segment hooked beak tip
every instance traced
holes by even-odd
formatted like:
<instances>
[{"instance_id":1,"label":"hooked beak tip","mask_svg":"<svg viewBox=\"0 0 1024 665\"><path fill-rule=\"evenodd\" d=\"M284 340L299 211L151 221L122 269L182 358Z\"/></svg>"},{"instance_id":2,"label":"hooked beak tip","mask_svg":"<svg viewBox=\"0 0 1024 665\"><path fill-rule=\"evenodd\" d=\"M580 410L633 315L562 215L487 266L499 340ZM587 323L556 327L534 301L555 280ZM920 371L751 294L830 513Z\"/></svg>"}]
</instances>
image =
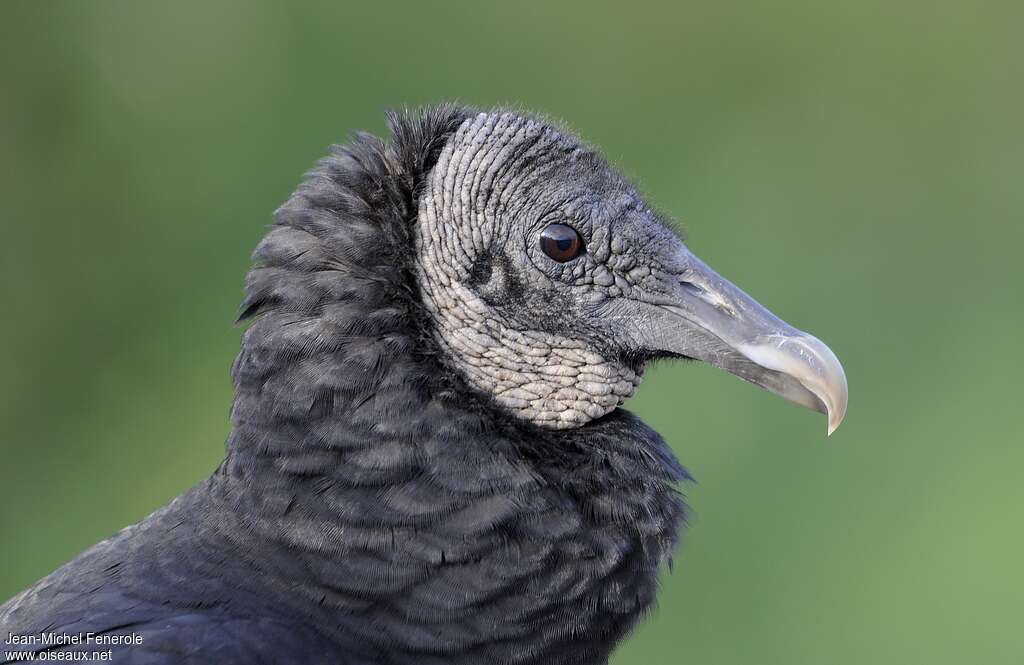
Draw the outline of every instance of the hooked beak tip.
<instances>
[{"instance_id":1,"label":"hooked beak tip","mask_svg":"<svg viewBox=\"0 0 1024 665\"><path fill-rule=\"evenodd\" d=\"M831 436L838 428L844 419L846 412L847 398L845 378L842 384L842 398L833 406L827 406L826 414L828 419L827 436Z\"/></svg>"},{"instance_id":2,"label":"hooked beak tip","mask_svg":"<svg viewBox=\"0 0 1024 665\"><path fill-rule=\"evenodd\" d=\"M842 365L830 348L814 336L798 331L788 334L772 334L763 336L754 343L737 345L738 350L751 361L764 368L780 374L791 379L772 387L773 391L792 401L822 412L827 416L827 437L835 432L845 417L848 400L848 385Z\"/></svg>"},{"instance_id":3,"label":"hooked beak tip","mask_svg":"<svg viewBox=\"0 0 1024 665\"><path fill-rule=\"evenodd\" d=\"M848 395L848 388L844 374L840 383L831 404L826 404L826 413L828 421L827 436L831 436L838 428L844 419L846 414ZM842 367L839 365L839 370L842 371Z\"/></svg>"},{"instance_id":4,"label":"hooked beak tip","mask_svg":"<svg viewBox=\"0 0 1024 665\"><path fill-rule=\"evenodd\" d=\"M848 386L844 370L841 363L829 347L816 338L808 336L817 352L816 356L820 363L815 367L817 380L804 384L824 405L828 423L827 428L827 436L831 436L837 429L845 418L848 401Z\"/></svg>"},{"instance_id":5,"label":"hooked beak tip","mask_svg":"<svg viewBox=\"0 0 1024 665\"><path fill-rule=\"evenodd\" d=\"M828 419L827 436L829 437L837 430L842 421L842 416L834 417L830 413Z\"/></svg>"}]
</instances>

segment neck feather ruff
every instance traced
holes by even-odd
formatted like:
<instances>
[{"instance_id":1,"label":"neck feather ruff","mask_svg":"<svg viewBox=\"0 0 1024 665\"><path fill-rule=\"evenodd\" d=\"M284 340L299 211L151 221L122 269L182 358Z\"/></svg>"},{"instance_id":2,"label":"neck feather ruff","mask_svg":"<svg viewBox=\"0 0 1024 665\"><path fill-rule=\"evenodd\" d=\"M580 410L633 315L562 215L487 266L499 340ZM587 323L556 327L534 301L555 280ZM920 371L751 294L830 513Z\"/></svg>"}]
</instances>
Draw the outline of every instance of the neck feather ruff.
<instances>
[{"instance_id":1,"label":"neck feather ruff","mask_svg":"<svg viewBox=\"0 0 1024 665\"><path fill-rule=\"evenodd\" d=\"M391 115L392 142L361 134L323 160L276 215L276 222L255 252L256 267L248 275L242 319L252 319L233 369L236 391L227 458L217 477L221 496L251 517L247 533L286 545L287 556L258 562L266 588L282 588L278 602L313 625L334 627L329 637L352 651L354 662L425 663L599 663L654 601L658 567L670 557L685 510L675 487L686 476L659 435L622 408L574 430L545 430L515 418L463 380L437 342L431 316L422 303L412 263L419 192L445 142L473 112L446 105L419 114Z\"/></svg>"}]
</instances>

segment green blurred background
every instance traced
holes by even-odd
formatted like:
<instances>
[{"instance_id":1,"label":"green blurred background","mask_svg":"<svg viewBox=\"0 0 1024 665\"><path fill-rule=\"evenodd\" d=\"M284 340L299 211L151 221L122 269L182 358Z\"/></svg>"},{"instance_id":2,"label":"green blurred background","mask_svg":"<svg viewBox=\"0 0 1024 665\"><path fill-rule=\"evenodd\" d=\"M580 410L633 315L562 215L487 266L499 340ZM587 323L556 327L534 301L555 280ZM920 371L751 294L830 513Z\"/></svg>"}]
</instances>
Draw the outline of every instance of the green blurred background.
<instances>
[{"instance_id":1,"label":"green blurred background","mask_svg":"<svg viewBox=\"0 0 1024 665\"><path fill-rule=\"evenodd\" d=\"M655 206L684 221L695 252L789 321L826 339L845 363L852 394L847 422L827 441L824 419L705 365L656 367L630 406L664 434L699 483L686 488L694 516L652 618L614 655L613 664L1024 663L1024 482L1020 424L1024 186L1024 57L1021 3L950 2L598 3L506 3L6 2L0 3L0 475L0 601L102 538L144 516L211 471L222 456L231 391L228 374L241 331L232 325L251 251L279 205L325 148L355 130L384 131L383 109L453 99L480 105L514 104L564 119L638 182Z\"/></svg>"}]
</instances>

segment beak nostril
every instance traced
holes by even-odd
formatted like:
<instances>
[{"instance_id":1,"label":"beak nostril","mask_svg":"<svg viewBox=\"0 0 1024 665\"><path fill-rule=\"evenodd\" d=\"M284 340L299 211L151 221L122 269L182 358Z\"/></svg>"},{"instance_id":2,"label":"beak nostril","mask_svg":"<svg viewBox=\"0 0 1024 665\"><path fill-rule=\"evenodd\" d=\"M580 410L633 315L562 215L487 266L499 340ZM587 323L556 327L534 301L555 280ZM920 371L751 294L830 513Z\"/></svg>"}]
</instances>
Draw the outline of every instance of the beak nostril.
<instances>
[{"instance_id":1,"label":"beak nostril","mask_svg":"<svg viewBox=\"0 0 1024 665\"><path fill-rule=\"evenodd\" d=\"M726 313L731 316L736 316L736 309L729 303L718 293L707 289L695 283L680 279L679 283L683 290L693 296Z\"/></svg>"},{"instance_id":2,"label":"beak nostril","mask_svg":"<svg viewBox=\"0 0 1024 665\"><path fill-rule=\"evenodd\" d=\"M705 289L698 285L681 279L680 284L683 288L685 290L696 296L700 297L704 297L706 293Z\"/></svg>"}]
</instances>

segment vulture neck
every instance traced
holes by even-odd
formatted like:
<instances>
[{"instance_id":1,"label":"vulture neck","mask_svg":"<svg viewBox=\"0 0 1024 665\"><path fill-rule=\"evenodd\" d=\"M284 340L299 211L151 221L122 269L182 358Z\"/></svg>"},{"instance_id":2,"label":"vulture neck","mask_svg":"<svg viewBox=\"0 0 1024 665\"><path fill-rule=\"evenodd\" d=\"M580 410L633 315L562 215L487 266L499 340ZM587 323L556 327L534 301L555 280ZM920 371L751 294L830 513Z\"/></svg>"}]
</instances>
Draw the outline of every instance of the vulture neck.
<instances>
[{"instance_id":1,"label":"vulture neck","mask_svg":"<svg viewBox=\"0 0 1024 665\"><path fill-rule=\"evenodd\" d=\"M266 588L279 589L282 611L309 618L309 625L332 626L329 637L375 662L600 663L654 600L658 567L669 558L684 511L674 485L685 476L660 436L622 409L578 429L554 432L519 422L473 392L449 369L433 338L408 264L417 176L408 174L400 137L413 131L396 127L397 148L366 137L326 159L278 213L277 222L256 251L257 267L249 274L243 318L253 317L233 369L236 391L227 458L213 480L219 499L247 516L244 531L286 547L287 557L267 561L249 552Z\"/></svg>"}]
</instances>

